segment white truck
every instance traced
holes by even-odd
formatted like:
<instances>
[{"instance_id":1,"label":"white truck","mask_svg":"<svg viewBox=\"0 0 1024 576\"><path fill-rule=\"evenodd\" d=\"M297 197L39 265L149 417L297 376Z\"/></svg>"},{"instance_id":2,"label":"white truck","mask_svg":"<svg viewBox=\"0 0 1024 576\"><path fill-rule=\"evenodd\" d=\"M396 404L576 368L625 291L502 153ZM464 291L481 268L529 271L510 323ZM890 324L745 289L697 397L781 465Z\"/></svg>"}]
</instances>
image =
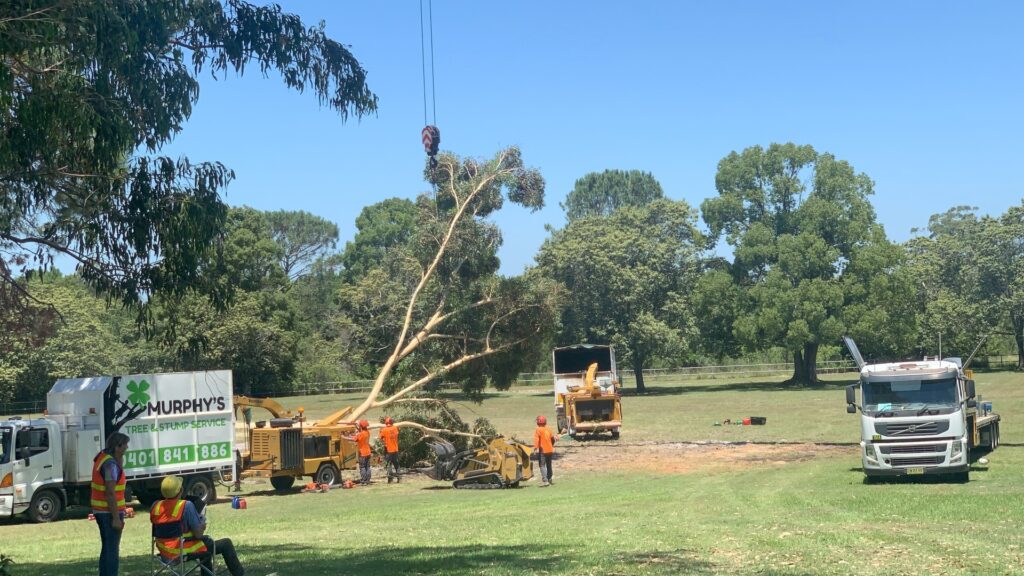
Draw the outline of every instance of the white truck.
<instances>
[{"instance_id":1,"label":"white truck","mask_svg":"<svg viewBox=\"0 0 1024 576\"><path fill-rule=\"evenodd\" d=\"M873 364L866 364L852 339L843 337L859 369L859 383L846 388L847 413L855 413L860 409L861 453L864 474L869 482L879 477L934 474L951 475L961 481L968 482L970 465L979 453L993 450L998 446L1000 415L991 412L991 403L977 401L974 381L970 371L965 371L959 358L931 359ZM856 390L859 386L861 405L856 405Z\"/></svg>"},{"instance_id":2,"label":"white truck","mask_svg":"<svg viewBox=\"0 0 1024 576\"><path fill-rule=\"evenodd\" d=\"M124 462L129 491L145 506L160 498L159 484L164 475L175 474L184 477L186 494L212 501L216 494L216 482L230 475L235 461L231 371L198 372L91 377L58 380L47 395L47 410L42 418L23 419L16 417L0 422L0 519L26 511L33 522L54 521L68 505L88 505L93 462L110 434L119 430L130 438Z\"/></svg>"}]
</instances>

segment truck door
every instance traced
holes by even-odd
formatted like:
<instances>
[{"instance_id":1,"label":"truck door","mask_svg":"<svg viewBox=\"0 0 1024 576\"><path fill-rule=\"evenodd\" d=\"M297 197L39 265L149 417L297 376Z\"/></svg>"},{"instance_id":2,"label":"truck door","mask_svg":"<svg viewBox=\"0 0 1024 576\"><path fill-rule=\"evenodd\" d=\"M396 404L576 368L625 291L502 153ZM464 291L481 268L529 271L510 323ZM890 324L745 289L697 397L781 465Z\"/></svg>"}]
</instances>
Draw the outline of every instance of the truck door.
<instances>
[{"instance_id":1,"label":"truck door","mask_svg":"<svg viewBox=\"0 0 1024 576\"><path fill-rule=\"evenodd\" d=\"M15 439L13 481L15 507L29 504L36 489L43 485L62 480L62 470L54 467L54 456L55 450L51 448L51 437L50 430L45 427L26 427L18 430Z\"/></svg>"}]
</instances>

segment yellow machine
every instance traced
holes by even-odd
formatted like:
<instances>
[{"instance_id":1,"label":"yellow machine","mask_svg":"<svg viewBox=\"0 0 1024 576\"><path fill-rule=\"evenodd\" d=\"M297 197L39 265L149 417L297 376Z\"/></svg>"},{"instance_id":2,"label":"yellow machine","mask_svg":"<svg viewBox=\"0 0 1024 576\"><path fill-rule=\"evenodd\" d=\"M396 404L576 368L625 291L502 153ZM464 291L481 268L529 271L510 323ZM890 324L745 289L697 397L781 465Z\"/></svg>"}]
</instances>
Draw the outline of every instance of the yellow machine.
<instances>
[{"instance_id":1,"label":"yellow machine","mask_svg":"<svg viewBox=\"0 0 1024 576\"><path fill-rule=\"evenodd\" d=\"M518 487L519 483L532 477L532 463L530 459L531 448L527 445L498 436L489 440L484 448L456 452L454 445L442 439L434 437L428 442L437 456L434 469L427 475L436 480L452 480L454 488L509 488Z\"/></svg>"},{"instance_id":2,"label":"yellow machine","mask_svg":"<svg viewBox=\"0 0 1024 576\"><path fill-rule=\"evenodd\" d=\"M575 439L608 432L614 440L619 437L622 420L621 398L615 367L614 351L611 346L581 344L562 348L556 348L553 353L556 418L559 433L568 433Z\"/></svg>"},{"instance_id":3,"label":"yellow machine","mask_svg":"<svg viewBox=\"0 0 1024 576\"><path fill-rule=\"evenodd\" d=\"M301 408L296 416L272 399L234 396L235 410L242 410L246 436L239 469L242 477L268 477L276 490L285 490L293 486L297 477L310 476L319 484L333 485L341 481L341 470L357 468L357 448L355 442L345 437L356 432L355 424L342 419L353 411L351 407L343 408L316 422L307 423ZM251 422L251 407L263 408L273 416L272 420Z\"/></svg>"}]
</instances>

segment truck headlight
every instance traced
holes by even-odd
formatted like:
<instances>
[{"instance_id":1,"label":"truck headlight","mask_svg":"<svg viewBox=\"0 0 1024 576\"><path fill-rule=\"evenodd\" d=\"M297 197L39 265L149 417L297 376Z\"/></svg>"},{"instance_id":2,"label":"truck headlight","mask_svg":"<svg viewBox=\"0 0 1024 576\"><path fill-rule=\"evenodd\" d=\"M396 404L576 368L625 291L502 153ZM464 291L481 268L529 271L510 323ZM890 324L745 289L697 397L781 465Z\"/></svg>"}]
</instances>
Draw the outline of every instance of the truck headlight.
<instances>
[{"instance_id":1,"label":"truck headlight","mask_svg":"<svg viewBox=\"0 0 1024 576\"><path fill-rule=\"evenodd\" d=\"M868 460L874 462L878 461L872 444L864 444L864 457Z\"/></svg>"},{"instance_id":2,"label":"truck headlight","mask_svg":"<svg viewBox=\"0 0 1024 576\"><path fill-rule=\"evenodd\" d=\"M951 459L955 459L961 455L963 451L963 440L956 440L952 442L951 449Z\"/></svg>"}]
</instances>

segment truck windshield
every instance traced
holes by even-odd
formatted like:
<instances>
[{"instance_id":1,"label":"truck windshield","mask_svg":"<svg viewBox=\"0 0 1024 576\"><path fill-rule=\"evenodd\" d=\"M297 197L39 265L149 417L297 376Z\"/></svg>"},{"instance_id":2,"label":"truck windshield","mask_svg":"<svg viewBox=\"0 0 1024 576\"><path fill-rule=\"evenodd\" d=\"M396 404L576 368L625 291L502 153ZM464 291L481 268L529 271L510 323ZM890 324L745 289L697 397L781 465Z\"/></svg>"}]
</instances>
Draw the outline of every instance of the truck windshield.
<instances>
[{"instance_id":1,"label":"truck windshield","mask_svg":"<svg viewBox=\"0 0 1024 576\"><path fill-rule=\"evenodd\" d=\"M867 382L863 387L863 407L865 411L882 413L888 412L955 409L957 405L957 381L953 378L935 380L923 380L879 381Z\"/></svg>"},{"instance_id":2,"label":"truck windshield","mask_svg":"<svg viewBox=\"0 0 1024 576\"><path fill-rule=\"evenodd\" d=\"M9 427L0 427L0 464L5 464L9 462L10 458L13 435L13 429Z\"/></svg>"}]
</instances>

